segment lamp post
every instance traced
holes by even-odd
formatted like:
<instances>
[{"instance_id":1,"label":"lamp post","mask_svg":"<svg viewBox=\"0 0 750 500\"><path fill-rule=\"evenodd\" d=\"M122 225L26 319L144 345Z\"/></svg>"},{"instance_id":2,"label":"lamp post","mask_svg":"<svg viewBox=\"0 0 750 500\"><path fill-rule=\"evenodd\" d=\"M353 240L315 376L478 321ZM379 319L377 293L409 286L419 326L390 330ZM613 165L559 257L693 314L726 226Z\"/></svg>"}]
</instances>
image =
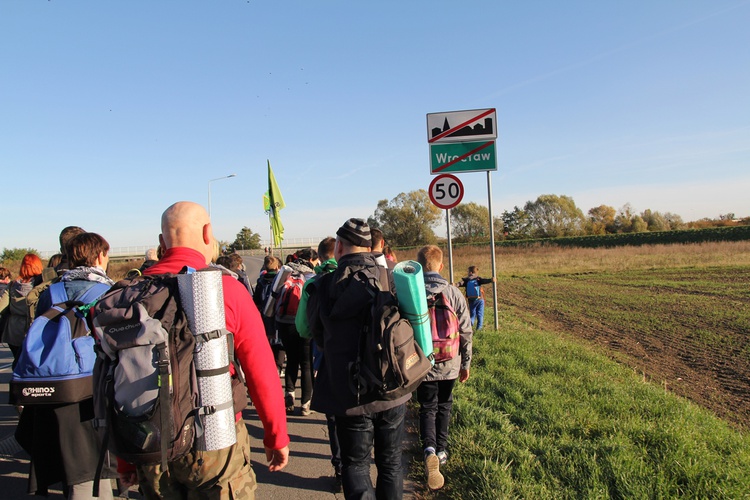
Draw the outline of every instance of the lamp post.
<instances>
[{"instance_id":1,"label":"lamp post","mask_svg":"<svg viewBox=\"0 0 750 500\"><path fill-rule=\"evenodd\" d=\"M211 217L211 184L212 182L220 180L229 178L237 176L234 173L229 175L209 180L208 183L208 209L209 217Z\"/></svg>"}]
</instances>

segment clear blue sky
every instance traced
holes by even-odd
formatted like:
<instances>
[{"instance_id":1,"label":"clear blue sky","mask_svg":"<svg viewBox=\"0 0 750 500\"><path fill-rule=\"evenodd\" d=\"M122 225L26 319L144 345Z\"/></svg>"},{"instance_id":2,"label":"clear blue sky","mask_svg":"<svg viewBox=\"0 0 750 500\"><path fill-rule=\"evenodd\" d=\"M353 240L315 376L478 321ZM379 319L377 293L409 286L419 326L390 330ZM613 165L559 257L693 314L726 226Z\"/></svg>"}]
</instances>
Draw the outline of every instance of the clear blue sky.
<instances>
[{"instance_id":1,"label":"clear blue sky","mask_svg":"<svg viewBox=\"0 0 750 500\"><path fill-rule=\"evenodd\" d=\"M603 203L618 208L629 202L637 213L647 209L679 214L686 221L728 213L750 217L750 0L545 1L286 1L131 1L19 0L0 2L0 162L3 188L0 248L31 247L43 251L56 250L59 229L72 223L104 235L113 247L156 244L161 211L178 199L207 204L208 180L235 173L237 177L211 183L212 211L216 237L230 242L244 225L268 239L268 220L261 207L269 158L287 205L281 213L288 238L329 236L347 217L372 215L378 202L430 184L426 113L495 107L498 119L498 171L492 174L494 215L546 194L570 195L584 212ZM467 191L463 200L488 205L485 173L460 174Z\"/></svg>"}]
</instances>

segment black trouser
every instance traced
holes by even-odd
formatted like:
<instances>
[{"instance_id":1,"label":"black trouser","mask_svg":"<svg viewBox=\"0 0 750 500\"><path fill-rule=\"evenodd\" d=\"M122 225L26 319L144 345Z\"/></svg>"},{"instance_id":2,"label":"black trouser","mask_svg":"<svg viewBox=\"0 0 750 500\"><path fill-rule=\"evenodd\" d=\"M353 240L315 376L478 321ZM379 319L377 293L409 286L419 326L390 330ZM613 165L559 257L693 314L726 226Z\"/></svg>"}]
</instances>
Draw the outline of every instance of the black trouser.
<instances>
[{"instance_id":1,"label":"black trouser","mask_svg":"<svg viewBox=\"0 0 750 500\"><path fill-rule=\"evenodd\" d=\"M288 393L294 393L299 371L301 374L301 403L304 404L310 401L312 396L313 382L311 339L301 338L298 333L294 324L277 323L277 327L286 352L287 362L285 373L285 391Z\"/></svg>"},{"instance_id":2,"label":"black trouser","mask_svg":"<svg viewBox=\"0 0 750 500\"><path fill-rule=\"evenodd\" d=\"M417 389L417 398L420 405L420 438L424 449L431 447L438 451L445 451L447 446L448 430L452 407L452 392L456 379L438 381L422 382Z\"/></svg>"}]
</instances>

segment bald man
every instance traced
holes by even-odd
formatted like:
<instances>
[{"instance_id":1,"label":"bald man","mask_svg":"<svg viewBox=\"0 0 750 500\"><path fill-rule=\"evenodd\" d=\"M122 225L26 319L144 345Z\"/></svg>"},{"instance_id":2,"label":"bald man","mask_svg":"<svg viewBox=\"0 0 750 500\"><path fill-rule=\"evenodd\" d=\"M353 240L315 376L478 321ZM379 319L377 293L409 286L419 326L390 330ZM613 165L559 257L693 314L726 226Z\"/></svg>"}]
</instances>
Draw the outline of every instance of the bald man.
<instances>
[{"instance_id":1,"label":"bald man","mask_svg":"<svg viewBox=\"0 0 750 500\"><path fill-rule=\"evenodd\" d=\"M285 409L273 355L269 346L260 314L243 285L231 276L225 275L222 280L227 330L234 333L235 353L244 371L252 400L264 427L264 444L270 471L279 471L287 465L289 451ZM241 413L236 414L237 428L237 443L231 447L216 451L191 453L169 464L169 475L159 465L137 467L138 481L147 498L232 498L253 499L256 487L255 476L250 463L250 441ZM203 207L195 203L182 201L174 204L163 213L159 240L165 254L157 263L145 270L146 275L177 273L186 266L198 269L205 268L218 253L218 246L213 234L209 217ZM124 473L122 479L127 483L135 482L133 476Z\"/></svg>"}]
</instances>

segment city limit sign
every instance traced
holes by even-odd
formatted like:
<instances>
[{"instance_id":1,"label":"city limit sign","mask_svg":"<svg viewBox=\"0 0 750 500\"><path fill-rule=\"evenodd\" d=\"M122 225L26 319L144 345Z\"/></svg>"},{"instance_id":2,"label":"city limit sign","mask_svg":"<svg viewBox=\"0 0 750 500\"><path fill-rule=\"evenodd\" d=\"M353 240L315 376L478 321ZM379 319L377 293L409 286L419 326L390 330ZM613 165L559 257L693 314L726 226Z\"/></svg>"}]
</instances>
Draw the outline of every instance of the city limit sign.
<instances>
[{"instance_id":1,"label":"city limit sign","mask_svg":"<svg viewBox=\"0 0 750 500\"><path fill-rule=\"evenodd\" d=\"M493 140L497 138L497 121L495 108L427 114L427 121L428 143L432 144L454 142L467 142Z\"/></svg>"},{"instance_id":2,"label":"city limit sign","mask_svg":"<svg viewBox=\"0 0 750 500\"><path fill-rule=\"evenodd\" d=\"M430 171L431 175L447 173L466 172L497 171L497 161L495 140L490 141L430 144Z\"/></svg>"}]
</instances>

